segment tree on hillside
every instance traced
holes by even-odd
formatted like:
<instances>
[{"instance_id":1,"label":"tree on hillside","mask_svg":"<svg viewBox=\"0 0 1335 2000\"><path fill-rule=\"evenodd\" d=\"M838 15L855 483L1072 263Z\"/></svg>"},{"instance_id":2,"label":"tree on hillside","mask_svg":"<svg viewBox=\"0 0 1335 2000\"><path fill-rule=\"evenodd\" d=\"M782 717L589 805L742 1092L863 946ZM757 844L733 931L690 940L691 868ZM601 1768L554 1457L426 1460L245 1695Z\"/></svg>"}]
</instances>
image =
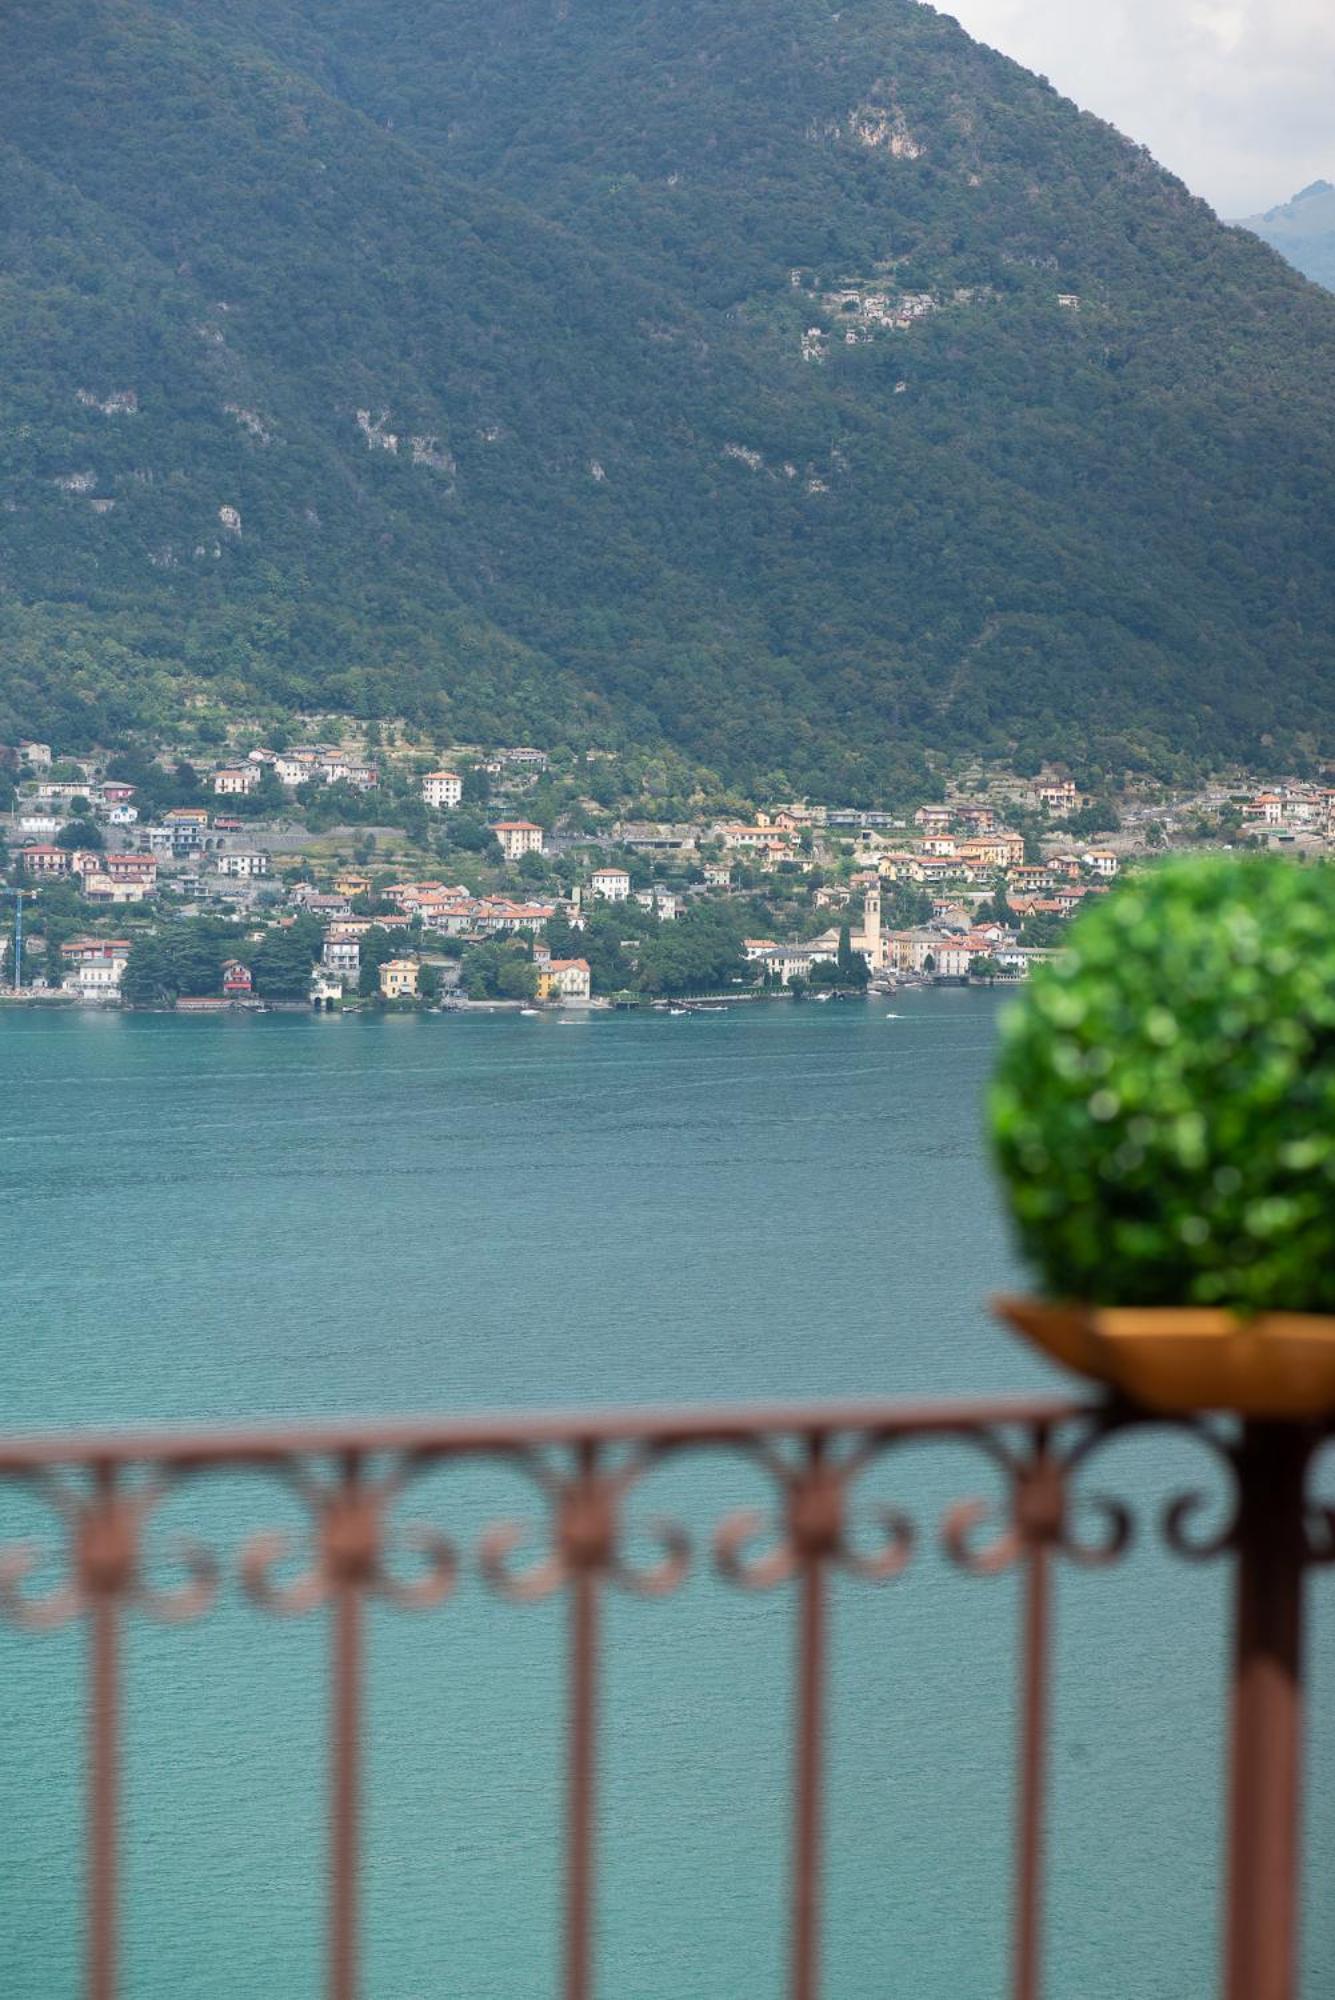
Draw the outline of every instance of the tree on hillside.
<instances>
[{"instance_id":1,"label":"tree on hillside","mask_svg":"<svg viewBox=\"0 0 1335 2000\"><path fill-rule=\"evenodd\" d=\"M975 919L979 924L993 922L1012 929L1015 922L1015 915L1010 905L1004 877L997 876L992 897L978 906Z\"/></svg>"},{"instance_id":2,"label":"tree on hillside","mask_svg":"<svg viewBox=\"0 0 1335 2000\"><path fill-rule=\"evenodd\" d=\"M403 942L398 933L376 926L361 935L359 950L359 993L364 997L374 997L379 991L379 969L382 964L400 955L403 949Z\"/></svg>"},{"instance_id":3,"label":"tree on hillside","mask_svg":"<svg viewBox=\"0 0 1335 2000\"><path fill-rule=\"evenodd\" d=\"M1062 822L1062 831L1074 838L1092 838L1119 830L1121 825L1120 813L1108 798L1092 799Z\"/></svg>"},{"instance_id":4,"label":"tree on hillside","mask_svg":"<svg viewBox=\"0 0 1335 2000\"><path fill-rule=\"evenodd\" d=\"M742 948L742 933L737 913L727 904L701 904L677 921L661 925L640 947L635 983L640 991L656 996L721 990L752 975Z\"/></svg>"},{"instance_id":5,"label":"tree on hillside","mask_svg":"<svg viewBox=\"0 0 1335 2000\"><path fill-rule=\"evenodd\" d=\"M591 987L594 994L608 994L628 989L634 976L634 965L622 945L623 938L652 936L657 928L657 918L651 913L622 904L613 905L601 903L589 907L583 931L576 930L561 913L548 921L543 938L556 958L584 957L590 966Z\"/></svg>"},{"instance_id":6,"label":"tree on hillside","mask_svg":"<svg viewBox=\"0 0 1335 2000\"><path fill-rule=\"evenodd\" d=\"M465 993L471 999L529 1000L535 996L537 989L537 970L524 946L514 941L504 942L493 940L474 947L466 952L462 965L462 982Z\"/></svg>"},{"instance_id":7,"label":"tree on hillside","mask_svg":"<svg viewBox=\"0 0 1335 2000\"><path fill-rule=\"evenodd\" d=\"M267 932L250 954L249 963L257 996L265 999L302 1000L308 998L312 969L321 949L322 931L317 919L299 916L290 926L278 926Z\"/></svg>"},{"instance_id":8,"label":"tree on hillside","mask_svg":"<svg viewBox=\"0 0 1335 2000\"><path fill-rule=\"evenodd\" d=\"M836 965L840 985L857 989L865 989L870 980L870 969L863 953L853 951L851 940L851 925L845 920L840 929Z\"/></svg>"},{"instance_id":9,"label":"tree on hillside","mask_svg":"<svg viewBox=\"0 0 1335 2000\"><path fill-rule=\"evenodd\" d=\"M133 943L122 977L121 998L130 1007L159 1007L173 1005L179 991L174 965L160 938L153 935L145 935Z\"/></svg>"},{"instance_id":10,"label":"tree on hillside","mask_svg":"<svg viewBox=\"0 0 1335 2000\"><path fill-rule=\"evenodd\" d=\"M219 994L221 987L223 958L230 955L215 935L211 935L201 927L190 926L167 939L164 946L176 994L190 997L203 997Z\"/></svg>"},{"instance_id":11,"label":"tree on hillside","mask_svg":"<svg viewBox=\"0 0 1335 2000\"><path fill-rule=\"evenodd\" d=\"M105 844L101 831L92 821L84 819L74 819L61 828L56 837L56 845L69 850L103 851Z\"/></svg>"}]
</instances>

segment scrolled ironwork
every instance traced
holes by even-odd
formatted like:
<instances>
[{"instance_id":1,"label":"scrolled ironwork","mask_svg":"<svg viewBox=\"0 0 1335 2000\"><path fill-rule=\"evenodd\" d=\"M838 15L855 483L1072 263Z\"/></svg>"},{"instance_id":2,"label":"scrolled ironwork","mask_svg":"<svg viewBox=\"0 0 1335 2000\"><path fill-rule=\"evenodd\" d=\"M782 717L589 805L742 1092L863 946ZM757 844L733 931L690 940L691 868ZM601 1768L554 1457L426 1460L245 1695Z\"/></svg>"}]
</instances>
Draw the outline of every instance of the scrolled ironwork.
<instances>
[{"instance_id":1,"label":"scrolled ironwork","mask_svg":"<svg viewBox=\"0 0 1335 2000\"><path fill-rule=\"evenodd\" d=\"M457 1551L448 1537L428 1524L410 1524L396 1538L386 1531L386 1516L390 1505L425 1462L416 1456L401 1462L379 1481L366 1480L354 1464L332 1483L320 1484L303 1465L288 1468L289 1480L308 1505L313 1515L314 1553L306 1568L290 1581L282 1581L276 1572L299 1552L301 1542L287 1531L264 1530L250 1538L241 1551L238 1568L244 1594L258 1607L277 1616L303 1616L325 1604L340 1590L358 1590L408 1612L435 1608L452 1592L460 1572ZM411 1580L399 1577L387 1566L397 1541L423 1559L422 1573Z\"/></svg>"},{"instance_id":2,"label":"scrolled ironwork","mask_svg":"<svg viewBox=\"0 0 1335 2000\"><path fill-rule=\"evenodd\" d=\"M1193 1525L1212 1504L1208 1495L1195 1489L1172 1497L1163 1506L1160 1519L1161 1536L1169 1551L1186 1561L1205 1562L1226 1554L1236 1546L1237 1530L1236 1512L1212 1532L1200 1534L1193 1530Z\"/></svg>"},{"instance_id":3,"label":"scrolled ironwork","mask_svg":"<svg viewBox=\"0 0 1335 2000\"><path fill-rule=\"evenodd\" d=\"M567 1574L560 1556L552 1549L525 1571L517 1572L510 1567L509 1558L530 1540L530 1530L522 1522L504 1521L493 1525L484 1532L479 1545L479 1568L485 1582L501 1596L514 1603L533 1603L552 1595L563 1586Z\"/></svg>"},{"instance_id":4,"label":"scrolled ironwork","mask_svg":"<svg viewBox=\"0 0 1335 2000\"><path fill-rule=\"evenodd\" d=\"M940 1540L944 1553L953 1565L971 1576L980 1577L998 1576L1014 1566L1023 1550L1023 1539L1013 1522L1007 1521L982 1547L975 1544L976 1530L995 1523L998 1510L994 1503L974 1498L954 1503L946 1511L940 1524Z\"/></svg>"},{"instance_id":5,"label":"scrolled ironwork","mask_svg":"<svg viewBox=\"0 0 1335 2000\"><path fill-rule=\"evenodd\" d=\"M1134 1544L1137 1522L1128 1504L1105 1495L1080 1492L1078 1477L1103 1447L1133 1434L1164 1427L1206 1449L1227 1477L1225 1518L1214 1529L1202 1532L1196 1525L1216 1502L1199 1488L1189 1488L1164 1499L1152 1520L1167 1551L1192 1564L1212 1561L1236 1549L1240 1492L1235 1444L1208 1420L1189 1417L1169 1420L1118 1403L1088 1414L1078 1428L1075 1441L1064 1458L1065 1473L1073 1508L1097 1514L1107 1526L1102 1540L1086 1542L1069 1527L1062 1543L1063 1553L1080 1564L1097 1567L1119 1560Z\"/></svg>"},{"instance_id":6,"label":"scrolled ironwork","mask_svg":"<svg viewBox=\"0 0 1335 2000\"><path fill-rule=\"evenodd\" d=\"M811 1564L824 1562L868 1582L885 1583L902 1574L911 1562L917 1543L916 1525L902 1510L879 1502L869 1512L881 1532L880 1545L871 1551L861 1548L850 1536L850 1488L869 1462L869 1453L856 1447L841 1456L831 1454L824 1437L808 1439L805 1457L795 1462L770 1447L748 1453L771 1475L780 1489L781 1526L759 1509L742 1509L729 1514L714 1532L713 1545L714 1568L726 1581L748 1591L769 1590L790 1581ZM776 1538L765 1554L748 1558L747 1548L767 1533Z\"/></svg>"},{"instance_id":7,"label":"scrolled ironwork","mask_svg":"<svg viewBox=\"0 0 1335 2000\"><path fill-rule=\"evenodd\" d=\"M81 1595L75 1583L68 1579L56 1589L36 1598L25 1595L21 1585L45 1562L44 1552L39 1545L27 1542L14 1545L0 1554L0 1615L19 1629L33 1633L56 1630L77 1616L83 1607Z\"/></svg>"},{"instance_id":8,"label":"scrolled ironwork","mask_svg":"<svg viewBox=\"0 0 1335 2000\"><path fill-rule=\"evenodd\" d=\"M602 1466L595 1452L585 1449L576 1470L566 1473L539 1454L515 1454L509 1459L537 1485L548 1505L550 1524L546 1551L526 1568L515 1568L510 1559L534 1538L530 1527L508 1519L485 1529L479 1544L479 1567L484 1581L500 1595L515 1603L534 1603L558 1593L581 1575L598 1575L634 1596L661 1598L677 1591L689 1575L693 1553L690 1537L680 1523L659 1515L635 1527L634 1538L654 1541L663 1551L659 1560L640 1566L627 1556L622 1507L628 1494L664 1456L652 1446L630 1452L620 1464Z\"/></svg>"},{"instance_id":9,"label":"scrolled ironwork","mask_svg":"<svg viewBox=\"0 0 1335 2000\"><path fill-rule=\"evenodd\" d=\"M618 1585L632 1595L650 1599L661 1598L674 1594L687 1581L693 1561L693 1549L690 1536L680 1523L666 1517L655 1516L635 1531L661 1546L663 1552L661 1560L639 1567L628 1562L619 1547L614 1554L611 1575Z\"/></svg>"},{"instance_id":10,"label":"scrolled ironwork","mask_svg":"<svg viewBox=\"0 0 1335 2000\"><path fill-rule=\"evenodd\" d=\"M541 1496L542 1526L497 1520L480 1536L476 1564L484 1584L515 1603L547 1598L587 1575L645 1599L668 1596L685 1585L694 1561L692 1538L677 1519L629 1519L629 1501L653 1469L689 1451L722 1452L761 1470L777 1504L727 1512L710 1534L713 1567L730 1585L764 1591L786 1584L813 1563L875 1584L901 1577L933 1542L952 1565L978 1578L1004 1574L1039 1549L1082 1567L1119 1562L1141 1529L1185 1562L1217 1560L1237 1549L1239 1472L1234 1431L1215 1418L1161 1419L1120 1403L1084 1405L995 1405L883 1412L669 1413L664 1421L544 1420L477 1426L259 1435L216 1445L209 1439L24 1449L0 1443L0 1476L40 1502L58 1529L0 1547L0 1618L32 1631L54 1630L108 1600L170 1623L203 1617L231 1574L251 1602L276 1615L304 1615L348 1588L410 1611L439 1606L459 1584L463 1564L447 1526L394 1524L403 1496L420 1475L444 1465L506 1464ZM306 1526L263 1528L223 1558L197 1537L151 1533L165 1502L187 1482L221 1470L254 1472L281 1481L299 1500ZM1204 1449L1227 1478L1227 1491L1188 1485L1138 1513L1121 1497L1091 1489L1089 1476L1109 1444L1162 1427ZM858 1498L868 1477L907 1446L964 1447L990 1469L990 1495L953 1500L929 1526L891 1496ZM1335 1504L1311 1498L1305 1515L1305 1561L1335 1564ZM1311 1439L1314 1460L1326 1427ZM49 1582L54 1557L65 1572Z\"/></svg>"},{"instance_id":11,"label":"scrolled ironwork","mask_svg":"<svg viewBox=\"0 0 1335 2000\"><path fill-rule=\"evenodd\" d=\"M82 1491L44 1472L22 1483L54 1511L60 1523L68 1573L54 1589L33 1597L23 1589L24 1582L43 1568L50 1556L44 1544L24 1540L0 1552L0 1616L26 1632L53 1631L86 1614L95 1602L115 1600L138 1609L159 1623L189 1623L205 1615L217 1601L222 1569L214 1554L189 1535L173 1535L166 1546L173 1562L185 1572L185 1582L166 1589L153 1584L145 1566L145 1526L172 1489L172 1481L162 1477L135 1488L121 1488L100 1469L91 1491Z\"/></svg>"}]
</instances>

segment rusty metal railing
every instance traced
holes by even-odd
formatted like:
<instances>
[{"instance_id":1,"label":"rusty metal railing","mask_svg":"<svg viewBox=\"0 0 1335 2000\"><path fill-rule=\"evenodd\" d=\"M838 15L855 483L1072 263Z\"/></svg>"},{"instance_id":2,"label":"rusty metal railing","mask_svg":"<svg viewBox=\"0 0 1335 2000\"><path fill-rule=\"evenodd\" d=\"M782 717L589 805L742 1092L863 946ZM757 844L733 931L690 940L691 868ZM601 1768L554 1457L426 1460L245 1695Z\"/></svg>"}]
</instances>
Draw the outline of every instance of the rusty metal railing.
<instances>
[{"instance_id":1,"label":"rusty metal railing","mask_svg":"<svg viewBox=\"0 0 1335 2000\"><path fill-rule=\"evenodd\" d=\"M660 1597L682 1586L698 1553L683 1527L655 1521L656 1560L637 1562L644 1531L626 1532L627 1497L651 1470L695 1450L734 1452L772 1481L777 1514L732 1513L713 1532L708 1556L723 1579L747 1589L795 1587L796 1651L788 1991L791 2000L819 2000L828 1596L836 1570L882 1585L905 1573L922 1537L906 1511L880 1505L872 1547L851 1527L855 1482L908 1442L956 1440L981 1453L1001 1501L956 1501L938 1523L939 1544L969 1574L1021 1573L1012 2000L1041 2000L1052 1580L1057 1562L1104 1566L1124 1555L1141 1524L1126 1501L1087 1493L1082 1478L1103 1445L1154 1420L1123 1406L1017 1401L913 1405L881 1403L552 1416L0 1441L0 1481L29 1488L55 1509L67 1547L68 1579L45 1595L33 1583L39 1555L27 1544L0 1549L0 1614L35 1632L83 1618L90 1628L86 1990L91 2000L114 2000L117 1992L123 1625L134 1611L173 1622L203 1616L231 1573L254 1604L279 1614L331 1613L327 1993L334 2000L358 1995L364 1619L370 1598L425 1612L443 1603L466 1569L464 1555L438 1527L409 1535L418 1567L409 1581L390 1565L391 1514L412 1482L433 1468L466 1461L502 1461L531 1480L546 1509L546 1554L533 1566L517 1566L526 1531L506 1522L485 1530L475 1554L481 1576L514 1601L565 1593L569 1618L563 1989L565 2000L592 2000L597 1875L599 1692L602 1602L610 1587ZM1308 1475L1324 1429L1202 1420L1179 1424L1214 1455L1230 1479L1229 1519L1204 1526L1202 1496L1183 1491L1161 1507L1156 1526L1169 1549L1186 1560L1230 1559L1236 1572L1223 2000L1293 2000L1296 1996L1305 1574L1335 1556L1335 1511L1311 1498ZM190 1541L175 1550L185 1581L161 1588L147 1545L147 1526L169 1495L206 1474L246 1468L279 1476L309 1510L310 1567L290 1579L292 1544L280 1533L252 1535L230 1559Z\"/></svg>"}]
</instances>

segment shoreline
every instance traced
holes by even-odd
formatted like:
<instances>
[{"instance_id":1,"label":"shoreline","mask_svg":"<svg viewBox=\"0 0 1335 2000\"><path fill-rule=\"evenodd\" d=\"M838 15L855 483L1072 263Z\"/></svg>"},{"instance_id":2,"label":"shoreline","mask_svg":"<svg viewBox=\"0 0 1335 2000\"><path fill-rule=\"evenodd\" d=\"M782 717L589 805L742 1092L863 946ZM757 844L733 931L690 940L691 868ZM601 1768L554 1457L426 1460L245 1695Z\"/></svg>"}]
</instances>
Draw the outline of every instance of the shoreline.
<instances>
[{"instance_id":1,"label":"shoreline","mask_svg":"<svg viewBox=\"0 0 1335 2000\"><path fill-rule=\"evenodd\" d=\"M531 1018L572 1021L616 1016L678 1018L685 1014L730 1012L738 1008L773 1003L812 1008L831 1004L873 1006L910 993L931 993L948 990L1017 990L1024 982L986 982L905 980L897 987L831 995L828 1001L781 992L756 992L665 998L630 1005L600 998L588 1002L554 1006L515 1000L465 1000L446 1006L400 1008L361 1006L316 1010L303 1001L279 1001L247 1005L220 1000L168 1007L125 1007L113 1001L87 1000L60 992L26 994L0 993L0 1018L6 1012L46 1011L101 1017L254 1020L270 1017L326 1019L333 1017L366 1020L402 1019Z\"/></svg>"}]
</instances>

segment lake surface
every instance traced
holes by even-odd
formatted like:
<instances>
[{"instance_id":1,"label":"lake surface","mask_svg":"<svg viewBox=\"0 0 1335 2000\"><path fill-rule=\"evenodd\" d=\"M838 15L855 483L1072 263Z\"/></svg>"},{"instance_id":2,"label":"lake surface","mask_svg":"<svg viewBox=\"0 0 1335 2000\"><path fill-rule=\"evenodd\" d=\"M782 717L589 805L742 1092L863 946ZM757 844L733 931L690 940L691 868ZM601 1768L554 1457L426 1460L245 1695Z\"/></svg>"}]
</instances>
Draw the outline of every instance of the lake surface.
<instances>
[{"instance_id":1,"label":"lake surface","mask_svg":"<svg viewBox=\"0 0 1335 2000\"><path fill-rule=\"evenodd\" d=\"M985 1295L1017 1280L980 1143L979 1094L991 1060L997 1003L989 993L946 990L874 1005L743 1008L690 1018L206 1018L8 1014L0 1018L3 1424L9 1428L569 1404L1032 1391L1057 1379L987 1320ZM826 2000L983 2000L1004 1991L1015 1601L1011 1582L962 1580L926 1553L899 1583L837 1591ZM562 1609L499 1607L472 1581L435 1614L375 1614L366 1927L370 2000L533 2000L554 1990ZM792 1602L728 1593L703 1573L668 1603L616 1602L609 1612L600 1959L604 2000L760 2000L781 1991ZM230 1603L195 1629L136 1627L130 1660L127 1992L144 2000L293 2000L319 1992L325 1621L275 1621ZM1051 2000L1205 2000L1214 1970L1225 1580L1146 1550L1111 1574L1062 1578L1055 1769ZM77 1991L81 1638L0 1635L0 1783L9 1838L0 1868L0 1994L40 2000ZM1317 1606L1307 1993L1335 1991L1335 1717L1329 1697L1335 1626ZM249 1529L297 1521L288 1500L243 1481L173 1500L166 1519L233 1549ZM500 1471L418 1489L408 1510L471 1537L486 1518L535 1514L532 1493ZM727 1508L765 1497L744 1471L711 1462L658 1475L636 1511L674 1511L703 1530ZM975 1462L933 1450L879 1480L929 1528L943 1504L989 1486ZM1185 1445L1161 1440L1119 1448L1102 1475L1137 1498L1211 1478ZM39 1531L37 1511L11 1501L6 1526Z\"/></svg>"}]
</instances>

